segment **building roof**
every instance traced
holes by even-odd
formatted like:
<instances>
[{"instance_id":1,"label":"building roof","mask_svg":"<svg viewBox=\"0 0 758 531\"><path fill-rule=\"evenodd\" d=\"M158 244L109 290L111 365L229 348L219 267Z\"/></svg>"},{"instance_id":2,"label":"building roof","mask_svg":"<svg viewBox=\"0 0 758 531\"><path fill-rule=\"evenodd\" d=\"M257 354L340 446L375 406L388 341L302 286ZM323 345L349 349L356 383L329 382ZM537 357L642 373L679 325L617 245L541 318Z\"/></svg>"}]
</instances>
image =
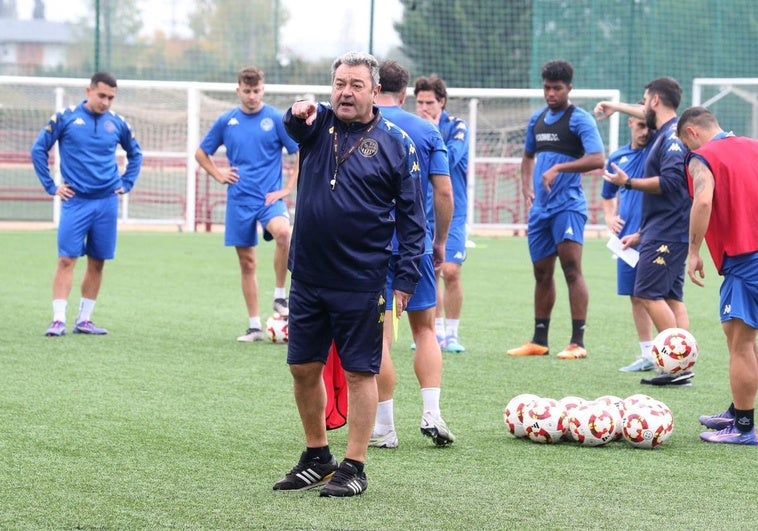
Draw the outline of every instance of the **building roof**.
<instances>
[{"instance_id":1,"label":"building roof","mask_svg":"<svg viewBox=\"0 0 758 531\"><path fill-rule=\"evenodd\" d=\"M74 41L74 25L67 23L53 22L40 19L24 20L0 18L0 43L40 43L44 44L67 43Z\"/></svg>"}]
</instances>

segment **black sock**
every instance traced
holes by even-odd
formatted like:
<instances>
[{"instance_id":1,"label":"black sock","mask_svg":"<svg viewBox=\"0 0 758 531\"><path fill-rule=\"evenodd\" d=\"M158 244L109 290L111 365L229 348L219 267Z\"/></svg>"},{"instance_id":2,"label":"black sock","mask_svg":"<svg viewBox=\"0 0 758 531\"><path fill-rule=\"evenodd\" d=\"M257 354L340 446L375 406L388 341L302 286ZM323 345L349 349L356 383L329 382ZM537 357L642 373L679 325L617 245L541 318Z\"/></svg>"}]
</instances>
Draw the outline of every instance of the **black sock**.
<instances>
[{"instance_id":1,"label":"black sock","mask_svg":"<svg viewBox=\"0 0 758 531\"><path fill-rule=\"evenodd\" d=\"M328 444L327 446L311 448L309 447L306 448L306 459L309 460L316 459L323 463L327 463L330 461L331 455Z\"/></svg>"},{"instance_id":2,"label":"black sock","mask_svg":"<svg viewBox=\"0 0 758 531\"><path fill-rule=\"evenodd\" d=\"M343 462L347 462L355 466L359 474L363 472L364 468L364 463L352 459L346 458L345 458Z\"/></svg>"},{"instance_id":3,"label":"black sock","mask_svg":"<svg viewBox=\"0 0 758 531\"><path fill-rule=\"evenodd\" d=\"M548 346L548 334L550 319L543 319L535 318L535 326L533 338L533 342L540 345L544 346Z\"/></svg>"},{"instance_id":4,"label":"black sock","mask_svg":"<svg viewBox=\"0 0 758 531\"><path fill-rule=\"evenodd\" d=\"M586 320L572 320L572 335L570 343L580 345L578 346L584 347L583 339Z\"/></svg>"},{"instance_id":5,"label":"black sock","mask_svg":"<svg viewBox=\"0 0 758 531\"><path fill-rule=\"evenodd\" d=\"M754 409L746 410L739 410L735 409L735 424L737 428L740 432L745 433L752 431L754 427Z\"/></svg>"},{"instance_id":6,"label":"black sock","mask_svg":"<svg viewBox=\"0 0 758 531\"><path fill-rule=\"evenodd\" d=\"M727 411L733 416L735 416L735 409L733 401L728 408Z\"/></svg>"}]
</instances>

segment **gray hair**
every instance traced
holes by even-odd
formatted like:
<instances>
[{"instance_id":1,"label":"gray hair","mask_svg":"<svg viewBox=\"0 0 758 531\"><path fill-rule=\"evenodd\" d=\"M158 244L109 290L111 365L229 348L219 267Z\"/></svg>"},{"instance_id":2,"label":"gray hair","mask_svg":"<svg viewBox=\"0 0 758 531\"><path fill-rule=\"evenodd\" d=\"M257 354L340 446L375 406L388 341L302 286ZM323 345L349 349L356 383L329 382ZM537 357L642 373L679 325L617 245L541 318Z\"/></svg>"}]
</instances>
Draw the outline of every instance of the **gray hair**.
<instances>
[{"instance_id":1,"label":"gray hair","mask_svg":"<svg viewBox=\"0 0 758 531\"><path fill-rule=\"evenodd\" d=\"M350 66L355 66L364 65L368 67L374 86L379 85L379 62L373 55L362 52L351 51L344 54L336 59L335 60L332 65L332 79L333 81L336 70L343 64Z\"/></svg>"}]
</instances>

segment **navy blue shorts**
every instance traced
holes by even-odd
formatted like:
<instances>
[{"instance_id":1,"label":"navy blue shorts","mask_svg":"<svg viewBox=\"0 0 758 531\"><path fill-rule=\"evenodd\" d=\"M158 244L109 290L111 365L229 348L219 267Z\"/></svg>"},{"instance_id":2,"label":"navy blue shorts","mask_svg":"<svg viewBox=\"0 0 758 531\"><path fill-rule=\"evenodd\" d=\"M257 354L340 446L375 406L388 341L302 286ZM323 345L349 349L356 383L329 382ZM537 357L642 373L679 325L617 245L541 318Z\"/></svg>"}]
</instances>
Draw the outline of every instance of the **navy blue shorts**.
<instances>
[{"instance_id":1,"label":"navy blue shorts","mask_svg":"<svg viewBox=\"0 0 758 531\"><path fill-rule=\"evenodd\" d=\"M378 374L380 368L382 353L383 327L385 308L384 288L373 292L359 292L338 290L316 286L291 279L289 295L289 317L288 328L289 334L287 364L300 364L312 362L326 362L333 337L343 366L346 371Z\"/></svg>"},{"instance_id":2,"label":"navy blue shorts","mask_svg":"<svg viewBox=\"0 0 758 531\"><path fill-rule=\"evenodd\" d=\"M634 287L634 296L648 300L656 300L669 299L683 302L683 291L685 264L688 251L688 244L679 242L674 243L658 241L643 242L638 249L640 253Z\"/></svg>"}]
</instances>

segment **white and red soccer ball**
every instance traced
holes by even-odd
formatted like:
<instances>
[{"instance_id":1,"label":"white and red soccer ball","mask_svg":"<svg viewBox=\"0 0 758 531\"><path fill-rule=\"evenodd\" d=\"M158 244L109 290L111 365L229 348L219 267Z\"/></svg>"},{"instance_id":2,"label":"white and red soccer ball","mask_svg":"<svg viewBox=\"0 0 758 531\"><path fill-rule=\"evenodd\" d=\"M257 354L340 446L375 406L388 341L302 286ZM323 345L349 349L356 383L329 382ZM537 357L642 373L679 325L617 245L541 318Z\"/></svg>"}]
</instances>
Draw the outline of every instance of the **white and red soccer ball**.
<instances>
[{"instance_id":1,"label":"white and red soccer ball","mask_svg":"<svg viewBox=\"0 0 758 531\"><path fill-rule=\"evenodd\" d=\"M540 398L523 407L523 423L526 434L533 442L550 444L560 442L567 432L567 418L566 409L564 405L553 399L549 398Z\"/></svg>"},{"instance_id":2,"label":"white and red soccer ball","mask_svg":"<svg viewBox=\"0 0 758 531\"><path fill-rule=\"evenodd\" d=\"M511 434L518 438L522 438L527 436L523 424L523 413L524 407L533 401L540 398L536 395L528 393L524 393L516 396L511 399L506 406L503 413L505 426Z\"/></svg>"},{"instance_id":3,"label":"white and red soccer ball","mask_svg":"<svg viewBox=\"0 0 758 531\"><path fill-rule=\"evenodd\" d=\"M661 445L671 436L674 426L672 411L663 403L653 398L648 401L641 401L628 406L625 410L623 420L623 438L633 446L640 448L655 448Z\"/></svg>"},{"instance_id":4,"label":"white and red soccer ball","mask_svg":"<svg viewBox=\"0 0 758 531\"><path fill-rule=\"evenodd\" d=\"M266 322L266 337L273 343L288 343L288 320L276 314L268 318Z\"/></svg>"},{"instance_id":5,"label":"white and red soccer ball","mask_svg":"<svg viewBox=\"0 0 758 531\"><path fill-rule=\"evenodd\" d=\"M568 415L568 430L573 440L584 446L599 446L615 440L617 431L620 430L621 417L616 408L603 401L599 400L585 403L571 410Z\"/></svg>"},{"instance_id":6,"label":"white and red soccer ball","mask_svg":"<svg viewBox=\"0 0 758 531\"><path fill-rule=\"evenodd\" d=\"M683 372L689 370L696 362L698 355L698 345L693 335L687 330L680 328L669 328L661 332L654 338L652 352L653 358L657 366L665 372L674 374Z\"/></svg>"}]
</instances>

